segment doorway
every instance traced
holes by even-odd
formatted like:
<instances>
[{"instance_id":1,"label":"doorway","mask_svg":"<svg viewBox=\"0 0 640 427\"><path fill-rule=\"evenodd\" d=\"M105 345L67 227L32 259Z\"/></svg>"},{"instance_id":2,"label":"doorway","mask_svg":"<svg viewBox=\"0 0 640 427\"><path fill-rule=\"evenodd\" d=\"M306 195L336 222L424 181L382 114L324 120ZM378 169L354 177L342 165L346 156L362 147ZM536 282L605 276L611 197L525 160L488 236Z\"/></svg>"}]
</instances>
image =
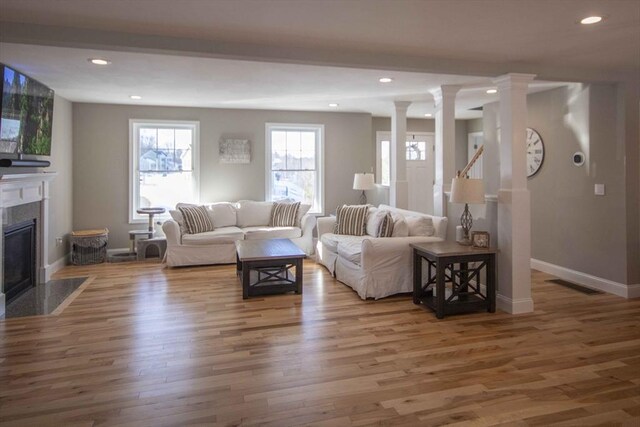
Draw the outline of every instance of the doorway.
<instances>
[{"instance_id":1,"label":"doorway","mask_svg":"<svg viewBox=\"0 0 640 427\"><path fill-rule=\"evenodd\" d=\"M406 139L406 158L408 189L408 209L433 215L433 187L435 176L434 147L435 138L433 133L423 132L408 132ZM377 146L377 170L378 184L385 186L390 186L391 156L391 137L390 132L376 132Z\"/></svg>"}]
</instances>

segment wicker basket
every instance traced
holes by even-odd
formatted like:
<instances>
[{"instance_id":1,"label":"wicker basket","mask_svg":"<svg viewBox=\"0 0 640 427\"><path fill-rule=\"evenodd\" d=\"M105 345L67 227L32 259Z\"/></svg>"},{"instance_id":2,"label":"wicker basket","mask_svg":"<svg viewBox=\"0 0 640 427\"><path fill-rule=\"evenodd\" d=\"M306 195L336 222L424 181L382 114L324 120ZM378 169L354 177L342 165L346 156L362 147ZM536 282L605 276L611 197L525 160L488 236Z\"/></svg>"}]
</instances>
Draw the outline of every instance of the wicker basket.
<instances>
[{"instance_id":1,"label":"wicker basket","mask_svg":"<svg viewBox=\"0 0 640 427\"><path fill-rule=\"evenodd\" d=\"M108 240L108 229L99 229L76 231L71 232L71 262L75 265L85 265L102 263L106 261L106 251Z\"/></svg>"}]
</instances>

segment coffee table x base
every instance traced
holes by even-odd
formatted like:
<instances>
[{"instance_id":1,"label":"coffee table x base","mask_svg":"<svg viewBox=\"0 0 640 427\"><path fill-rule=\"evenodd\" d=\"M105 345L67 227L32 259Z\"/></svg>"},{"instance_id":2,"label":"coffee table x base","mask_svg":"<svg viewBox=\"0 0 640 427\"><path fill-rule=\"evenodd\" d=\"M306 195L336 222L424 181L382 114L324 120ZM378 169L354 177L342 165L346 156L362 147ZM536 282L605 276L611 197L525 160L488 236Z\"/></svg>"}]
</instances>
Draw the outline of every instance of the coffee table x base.
<instances>
[{"instance_id":1,"label":"coffee table x base","mask_svg":"<svg viewBox=\"0 0 640 427\"><path fill-rule=\"evenodd\" d=\"M239 241L235 244L237 248L237 274L241 280L243 291L243 300L253 296L290 292L302 295L303 273L303 261L305 254L297 246L287 239L273 239L269 240ZM295 268L295 272L290 271Z\"/></svg>"}]
</instances>

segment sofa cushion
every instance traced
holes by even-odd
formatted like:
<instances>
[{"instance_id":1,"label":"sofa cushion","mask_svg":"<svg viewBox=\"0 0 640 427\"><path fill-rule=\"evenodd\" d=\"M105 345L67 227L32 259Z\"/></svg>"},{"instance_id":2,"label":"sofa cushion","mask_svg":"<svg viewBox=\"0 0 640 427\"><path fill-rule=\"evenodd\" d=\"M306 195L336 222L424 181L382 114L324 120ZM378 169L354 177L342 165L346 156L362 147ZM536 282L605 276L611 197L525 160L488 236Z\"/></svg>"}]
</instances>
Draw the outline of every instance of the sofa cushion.
<instances>
[{"instance_id":1,"label":"sofa cushion","mask_svg":"<svg viewBox=\"0 0 640 427\"><path fill-rule=\"evenodd\" d=\"M288 238L288 239L301 237L302 233L301 229L297 227L281 227L259 226L255 226L251 227L245 227L241 229L245 234L245 239L248 240L272 239L281 238Z\"/></svg>"},{"instance_id":2,"label":"sofa cushion","mask_svg":"<svg viewBox=\"0 0 640 427\"><path fill-rule=\"evenodd\" d=\"M432 236L435 234L435 230L432 219L430 217L422 216L406 216L405 218L408 226L408 230L409 236Z\"/></svg>"},{"instance_id":3,"label":"sofa cushion","mask_svg":"<svg viewBox=\"0 0 640 427\"><path fill-rule=\"evenodd\" d=\"M225 202L220 202L214 203L208 205L209 212L215 228L222 227L236 226L237 220L237 212L236 208L233 203Z\"/></svg>"},{"instance_id":4,"label":"sofa cushion","mask_svg":"<svg viewBox=\"0 0 640 427\"><path fill-rule=\"evenodd\" d=\"M271 213L273 206L273 202L262 202L247 200L240 200L237 205L237 226L242 228L256 226L266 226L270 223Z\"/></svg>"},{"instance_id":5,"label":"sofa cushion","mask_svg":"<svg viewBox=\"0 0 640 427\"><path fill-rule=\"evenodd\" d=\"M358 236L348 235L340 235L332 233L325 233L320 238L326 250L337 254L353 263L360 265L361 260L362 241L371 237L367 235Z\"/></svg>"},{"instance_id":6,"label":"sofa cushion","mask_svg":"<svg viewBox=\"0 0 640 427\"><path fill-rule=\"evenodd\" d=\"M392 237L408 237L409 233L408 225L404 216L396 212L391 212L394 222L393 228Z\"/></svg>"},{"instance_id":7,"label":"sofa cushion","mask_svg":"<svg viewBox=\"0 0 640 427\"><path fill-rule=\"evenodd\" d=\"M223 227L215 229L216 230L195 234L184 234L182 237L182 243L186 245L202 245L219 244L232 243L238 240L244 240L244 234L242 230L234 226L229 227Z\"/></svg>"},{"instance_id":8,"label":"sofa cushion","mask_svg":"<svg viewBox=\"0 0 640 427\"><path fill-rule=\"evenodd\" d=\"M186 231L190 234L195 234L214 230L214 227L209 215L207 208L204 206L180 206L178 209L182 215Z\"/></svg>"},{"instance_id":9,"label":"sofa cushion","mask_svg":"<svg viewBox=\"0 0 640 427\"><path fill-rule=\"evenodd\" d=\"M270 226L279 227L291 227L297 225L297 217L300 206L300 202L290 203L279 203L277 202L273 204L270 221Z\"/></svg>"},{"instance_id":10,"label":"sofa cushion","mask_svg":"<svg viewBox=\"0 0 640 427\"><path fill-rule=\"evenodd\" d=\"M341 235L336 234L332 233L325 233L321 236L320 240L323 244L327 250L332 251L330 252L338 253L338 249L340 244L350 244L351 242L355 242L359 244L365 239L371 237L366 235L361 236Z\"/></svg>"},{"instance_id":11,"label":"sofa cushion","mask_svg":"<svg viewBox=\"0 0 640 427\"><path fill-rule=\"evenodd\" d=\"M334 233L337 234L359 236L366 234L366 224L369 207L368 205L342 205L337 208L335 229Z\"/></svg>"}]
</instances>

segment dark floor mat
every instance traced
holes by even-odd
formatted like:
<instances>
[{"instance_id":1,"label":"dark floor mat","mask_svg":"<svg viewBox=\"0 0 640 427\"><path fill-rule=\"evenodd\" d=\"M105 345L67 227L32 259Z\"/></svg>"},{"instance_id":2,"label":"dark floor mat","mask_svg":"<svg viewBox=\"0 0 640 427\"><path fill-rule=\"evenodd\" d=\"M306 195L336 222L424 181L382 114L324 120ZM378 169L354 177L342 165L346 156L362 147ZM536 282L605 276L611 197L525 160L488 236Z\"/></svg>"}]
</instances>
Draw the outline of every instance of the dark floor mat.
<instances>
[{"instance_id":1,"label":"dark floor mat","mask_svg":"<svg viewBox=\"0 0 640 427\"><path fill-rule=\"evenodd\" d=\"M582 293L591 295L592 294L603 294L604 292L585 287L565 280L559 279L550 279L545 281L547 282L557 284L578 291Z\"/></svg>"}]
</instances>

